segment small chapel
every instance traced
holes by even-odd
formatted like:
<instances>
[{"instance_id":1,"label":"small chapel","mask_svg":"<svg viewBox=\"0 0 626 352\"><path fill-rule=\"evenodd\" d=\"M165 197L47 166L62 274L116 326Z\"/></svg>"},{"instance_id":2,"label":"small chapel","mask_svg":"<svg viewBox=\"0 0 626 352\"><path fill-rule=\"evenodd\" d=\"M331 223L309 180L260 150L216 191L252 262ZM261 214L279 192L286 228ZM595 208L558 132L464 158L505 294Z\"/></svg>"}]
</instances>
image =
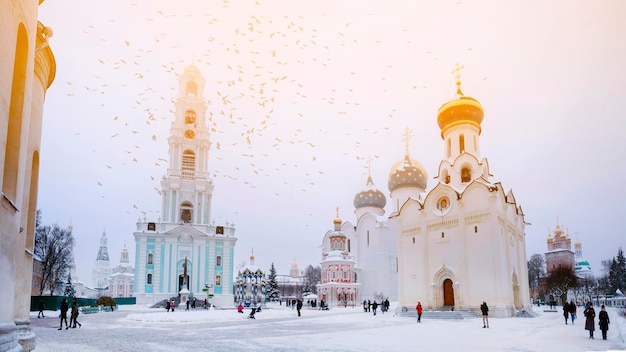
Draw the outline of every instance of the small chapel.
<instances>
[{"instance_id":1,"label":"small chapel","mask_svg":"<svg viewBox=\"0 0 626 352\"><path fill-rule=\"evenodd\" d=\"M162 216L154 221L139 218L134 235L136 249L135 290L138 304L154 303L180 295L182 291L192 297L206 294L212 304L219 306L232 306L234 299L232 282L234 273L235 227L233 223L217 224L210 218L214 185L210 175L208 162L211 142L206 113L208 105L203 97L205 81L196 65L187 66L179 79L179 95L175 102L175 118L170 128L169 145L169 164L166 175L161 180Z\"/></svg>"},{"instance_id":2,"label":"small chapel","mask_svg":"<svg viewBox=\"0 0 626 352\"><path fill-rule=\"evenodd\" d=\"M347 251L354 261L354 272L359 280L361 298L376 300L385 297L398 302L398 308L413 310L419 300L426 310L461 310L478 311L483 300L489 304L491 316L504 317L514 316L518 310L530 309L527 270L524 214L512 191L493 179L487 159L481 156L480 139L484 110L479 101L462 93L458 68L456 97L439 108L437 118L441 136L443 157L439 164L434 186L427 192L428 174L425 168L409 154L409 129L405 135L405 154L403 159L392 166L388 177L389 205L383 192L376 188L369 173L365 188L354 197L356 224L347 222L340 226L346 237ZM391 206L390 215L385 215L385 205Z\"/></svg>"}]
</instances>

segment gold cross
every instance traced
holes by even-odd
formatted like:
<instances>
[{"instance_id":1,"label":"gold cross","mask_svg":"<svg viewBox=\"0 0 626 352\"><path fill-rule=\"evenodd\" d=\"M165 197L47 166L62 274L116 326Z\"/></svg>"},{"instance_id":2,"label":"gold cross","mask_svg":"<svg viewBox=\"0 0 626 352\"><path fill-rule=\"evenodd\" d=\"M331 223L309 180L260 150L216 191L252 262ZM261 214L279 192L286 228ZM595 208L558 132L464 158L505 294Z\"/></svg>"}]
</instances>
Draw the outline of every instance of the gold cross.
<instances>
[{"instance_id":1,"label":"gold cross","mask_svg":"<svg viewBox=\"0 0 626 352\"><path fill-rule=\"evenodd\" d=\"M460 66L458 62L455 69L450 72L453 74L454 74L457 80L456 84L457 86L457 94L459 95L463 95L463 94L460 87L461 83L460 79L461 75L460 71L465 68L463 67L465 66Z\"/></svg>"}]
</instances>

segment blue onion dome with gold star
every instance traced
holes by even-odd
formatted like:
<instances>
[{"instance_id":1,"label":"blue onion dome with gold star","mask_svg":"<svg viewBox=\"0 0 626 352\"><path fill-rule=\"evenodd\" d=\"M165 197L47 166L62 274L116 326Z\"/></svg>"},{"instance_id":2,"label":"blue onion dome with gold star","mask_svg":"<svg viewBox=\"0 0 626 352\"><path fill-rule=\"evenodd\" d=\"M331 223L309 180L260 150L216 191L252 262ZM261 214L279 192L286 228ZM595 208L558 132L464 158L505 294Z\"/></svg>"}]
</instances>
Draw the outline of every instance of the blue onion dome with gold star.
<instances>
[{"instance_id":1,"label":"blue onion dome with gold star","mask_svg":"<svg viewBox=\"0 0 626 352\"><path fill-rule=\"evenodd\" d=\"M455 126L463 124L470 124L476 126L478 129L479 136L481 132L481 125L484 115L484 111L482 106L476 99L464 95L460 87L461 86L460 77L458 74L459 69L457 66L457 87L456 98L442 105L438 112L437 121L441 131L442 138L447 130Z\"/></svg>"},{"instance_id":2,"label":"blue onion dome with gold star","mask_svg":"<svg viewBox=\"0 0 626 352\"><path fill-rule=\"evenodd\" d=\"M397 189L405 187L414 187L422 189L420 190L425 190L427 186L427 180L428 176L426 171L422 165L418 161L411 159L407 153L405 156L404 160L393 165L389 173L388 186L389 191L392 192Z\"/></svg>"},{"instance_id":3,"label":"blue onion dome with gold star","mask_svg":"<svg viewBox=\"0 0 626 352\"><path fill-rule=\"evenodd\" d=\"M386 198L384 194L374 186L371 176L372 175L368 175L367 183L364 189L360 192L355 195L353 202L355 209L366 207L384 208L386 204Z\"/></svg>"}]
</instances>

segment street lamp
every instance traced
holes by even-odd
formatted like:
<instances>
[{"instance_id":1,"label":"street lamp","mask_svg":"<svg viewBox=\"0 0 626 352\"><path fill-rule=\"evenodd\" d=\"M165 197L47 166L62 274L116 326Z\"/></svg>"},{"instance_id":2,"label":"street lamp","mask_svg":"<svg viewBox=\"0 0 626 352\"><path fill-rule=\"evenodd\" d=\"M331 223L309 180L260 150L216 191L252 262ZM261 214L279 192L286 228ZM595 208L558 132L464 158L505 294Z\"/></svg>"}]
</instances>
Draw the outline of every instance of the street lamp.
<instances>
[{"instance_id":1,"label":"street lamp","mask_svg":"<svg viewBox=\"0 0 626 352\"><path fill-rule=\"evenodd\" d=\"M205 283L205 288L207 292L207 304L209 300L213 295L210 293L210 289L214 287L215 286L211 283Z\"/></svg>"}]
</instances>

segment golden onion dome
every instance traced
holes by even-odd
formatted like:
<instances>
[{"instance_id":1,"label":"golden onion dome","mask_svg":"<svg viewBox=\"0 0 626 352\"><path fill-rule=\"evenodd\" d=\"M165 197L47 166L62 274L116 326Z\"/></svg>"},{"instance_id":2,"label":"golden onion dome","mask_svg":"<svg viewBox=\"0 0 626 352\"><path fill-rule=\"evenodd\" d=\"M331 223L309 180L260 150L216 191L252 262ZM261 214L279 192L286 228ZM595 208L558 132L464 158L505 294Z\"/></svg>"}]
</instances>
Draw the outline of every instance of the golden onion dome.
<instances>
[{"instance_id":1,"label":"golden onion dome","mask_svg":"<svg viewBox=\"0 0 626 352\"><path fill-rule=\"evenodd\" d=\"M355 195L353 203L355 208L357 209L365 207L369 207L384 208L386 204L386 199L384 194L374 186L371 176L368 176L367 183L365 189Z\"/></svg>"},{"instance_id":2,"label":"golden onion dome","mask_svg":"<svg viewBox=\"0 0 626 352\"><path fill-rule=\"evenodd\" d=\"M394 164L390 170L388 180L388 188L390 192L392 192L397 189L405 187L416 187L425 190L427 186L427 180L428 176L426 171L422 165L417 161L412 159L411 160L407 153L403 161Z\"/></svg>"},{"instance_id":3,"label":"golden onion dome","mask_svg":"<svg viewBox=\"0 0 626 352\"><path fill-rule=\"evenodd\" d=\"M442 105L438 112L437 122L441 130L442 139L444 134L448 129L461 124L470 124L477 127L480 135L481 131L481 125L484 115L484 111L481 104L475 99L464 95L460 87L461 84L459 75L457 75L457 99L448 102ZM459 69L457 68L457 74Z\"/></svg>"}]
</instances>

